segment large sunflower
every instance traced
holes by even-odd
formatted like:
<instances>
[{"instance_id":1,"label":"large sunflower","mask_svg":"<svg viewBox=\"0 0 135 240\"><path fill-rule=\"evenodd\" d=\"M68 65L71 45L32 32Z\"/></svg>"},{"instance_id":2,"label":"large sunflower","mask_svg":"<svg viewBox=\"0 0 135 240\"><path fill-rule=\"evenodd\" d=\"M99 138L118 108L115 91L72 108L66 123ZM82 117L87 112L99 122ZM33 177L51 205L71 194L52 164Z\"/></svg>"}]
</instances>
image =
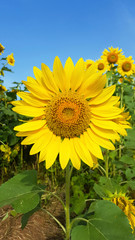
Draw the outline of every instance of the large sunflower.
<instances>
[{"instance_id":1,"label":"large sunflower","mask_svg":"<svg viewBox=\"0 0 135 240\"><path fill-rule=\"evenodd\" d=\"M15 130L20 132L16 136L27 136L21 143L25 145L30 144L34 144L30 151L31 155L40 152L39 157L39 162L44 161L46 162L46 168L51 167L59 154L60 166L64 169L70 159L73 165L76 169L80 169L81 160L91 167L94 167L97 162L97 158L104 159L100 147L100 146L114 151L114 146L110 140L119 140L120 138L118 133L125 135L125 131L115 120L120 117L123 110L114 105L120 100L118 96L112 96L115 90L115 86L104 88L106 81L106 75L103 75L95 70L92 66L85 71L85 62L81 57L74 67L74 65L70 57L68 58L64 67L62 65L59 58L56 56L53 67L53 72L44 64L42 64L42 69L40 70L34 66L34 71L35 79L31 77L28 77L27 81L23 81L29 92L19 92L18 96L24 100L15 101L12 103L16 106L12 109L20 114L33 117L33 119L21 125L15 127Z\"/></svg>"},{"instance_id":2,"label":"large sunflower","mask_svg":"<svg viewBox=\"0 0 135 240\"><path fill-rule=\"evenodd\" d=\"M117 48L113 48L112 45L109 49L109 52L106 48L104 51L102 56L101 57L102 59L106 61L110 64L117 64L118 60L124 55L122 55L122 51L120 48L120 50Z\"/></svg>"},{"instance_id":3,"label":"large sunflower","mask_svg":"<svg viewBox=\"0 0 135 240\"><path fill-rule=\"evenodd\" d=\"M127 75L128 76L132 75L135 71L135 66L134 61L131 56L127 58L122 58L122 59L118 61L118 64L117 71L123 76Z\"/></svg>"}]
</instances>

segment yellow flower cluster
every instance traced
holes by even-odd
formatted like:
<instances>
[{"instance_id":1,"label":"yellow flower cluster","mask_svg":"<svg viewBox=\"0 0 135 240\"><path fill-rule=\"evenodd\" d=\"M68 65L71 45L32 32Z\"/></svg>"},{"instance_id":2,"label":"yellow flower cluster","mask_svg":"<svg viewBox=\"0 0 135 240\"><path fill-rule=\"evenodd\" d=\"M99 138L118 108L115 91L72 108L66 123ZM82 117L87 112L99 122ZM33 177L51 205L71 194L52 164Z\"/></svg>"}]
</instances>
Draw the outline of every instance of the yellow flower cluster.
<instances>
[{"instance_id":1,"label":"yellow flower cluster","mask_svg":"<svg viewBox=\"0 0 135 240\"><path fill-rule=\"evenodd\" d=\"M111 46L108 51L106 48L103 52L103 54L100 59L94 62L93 60L87 60L86 63L86 69L90 67L92 65L94 65L96 69L102 73L106 73L105 72L110 70L112 67L117 66L117 70L120 75L121 73L121 76L128 76L132 75L135 71L135 66L134 61L131 56L127 58L123 55L122 49L114 48Z\"/></svg>"},{"instance_id":2,"label":"yellow flower cluster","mask_svg":"<svg viewBox=\"0 0 135 240\"><path fill-rule=\"evenodd\" d=\"M0 145L0 151L3 152L3 159L8 161L9 163L10 159L10 156L12 152L11 153L11 148L7 145Z\"/></svg>"}]
</instances>

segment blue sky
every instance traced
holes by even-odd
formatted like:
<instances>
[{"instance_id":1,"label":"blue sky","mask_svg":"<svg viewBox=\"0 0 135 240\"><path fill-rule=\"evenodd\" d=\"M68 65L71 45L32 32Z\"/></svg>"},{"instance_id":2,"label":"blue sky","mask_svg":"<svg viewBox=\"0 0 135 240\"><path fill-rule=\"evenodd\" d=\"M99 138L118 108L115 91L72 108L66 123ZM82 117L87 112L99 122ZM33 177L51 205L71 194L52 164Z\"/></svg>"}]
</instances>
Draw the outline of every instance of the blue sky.
<instances>
[{"instance_id":1,"label":"blue sky","mask_svg":"<svg viewBox=\"0 0 135 240\"><path fill-rule=\"evenodd\" d=\"M13 86L11 82L15 81L20 82L27 79L27 76L33 76L33 66L40 68L42 61L52 69L54 59L56 55L59 56L63 64L69 56L72 58L74 63L82 56L84 60L89 59L97 60L101 56L104 49L110 47L110 46L122 48L124 53L127 57L131 55L135 59L135 7L135 0L101 0L103 1L97 0L93 1L89 0L37 0L5 0L0 3L1 7L0 16L1 20L0 43L6 48L4 54L1 56L5 57L13 52L15 59L15 67L10 66L15 73L6 73L4 79L4 85L9 88Z\"/></svg>"}]
</instances>

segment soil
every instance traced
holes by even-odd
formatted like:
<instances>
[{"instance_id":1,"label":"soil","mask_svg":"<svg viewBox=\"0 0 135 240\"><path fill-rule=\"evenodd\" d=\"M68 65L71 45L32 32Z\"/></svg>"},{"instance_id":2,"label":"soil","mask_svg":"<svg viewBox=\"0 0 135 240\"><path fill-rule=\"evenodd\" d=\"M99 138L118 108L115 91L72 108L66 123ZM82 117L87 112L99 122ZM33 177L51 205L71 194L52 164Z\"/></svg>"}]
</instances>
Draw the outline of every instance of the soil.
<instances>
[{"instance_id":1,"label":"soil","mask_svg":"<svg viewBox=\"0 0 135 240\"><path fill-rule=\"evenodd\" d=\"M44 211L40 210L36 212L30 217L28 222L26 226L22 231L21 226L21 216L14 217L9 214L9 217L3 221L2 220L3 218L6 214L8 211L9 213L12 208L10 206L6 206L0 209L0 240L62 240L64 239L64 235L62 230L57 223L53 220L51 216L50 216L46 213ZM64 223L65 219L63 208L60 203L57 199L52 198L47 206L46 210L52 213L60 222Z\"/></svg>"}]
</instances>

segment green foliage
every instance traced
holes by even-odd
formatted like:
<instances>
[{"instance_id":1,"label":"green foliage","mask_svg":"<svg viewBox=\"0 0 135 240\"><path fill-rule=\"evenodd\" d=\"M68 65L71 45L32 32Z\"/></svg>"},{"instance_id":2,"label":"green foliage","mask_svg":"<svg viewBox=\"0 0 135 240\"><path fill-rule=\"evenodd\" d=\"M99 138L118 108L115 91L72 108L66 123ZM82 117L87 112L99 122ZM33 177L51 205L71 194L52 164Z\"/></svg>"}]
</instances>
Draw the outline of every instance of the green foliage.
<instances>
[{"instance_id":1,"label":"green foliage","mask_svg":"<svg viewBox=\"0 0 135 240\"><path fill-rule=\"evenodd\" d=\"M120 208L118 207L114 204L110 202L105 200L100 200L102 201L96 201L96 203L94 206L94 213L93 210L93 206L92 209L92 213L91 210L91 206L84 219L81 216L81 221L72 229L71 236L71 240L77 240L75 239L82 240L115 240L113 239L133 240L132 230L131 229L128 221L127 218Z\"/></svg>"},{"instance_id":2,"label":"green foliage","mask_svg":"<svg viewBox=\"0 0 135 240\"><path fill-rule=\"evenodd\" d=\"M19 213L23 213L23 214L28 212L35 208L39 203L40 201L40 192L41 194L43 190L37 183L37 172L34 170L27 170L15 176L9 180L5 183L0 186L0 207L2 207L6 205L12 205L12 206L18 214Z\"/></svg>"}]
</instances>

